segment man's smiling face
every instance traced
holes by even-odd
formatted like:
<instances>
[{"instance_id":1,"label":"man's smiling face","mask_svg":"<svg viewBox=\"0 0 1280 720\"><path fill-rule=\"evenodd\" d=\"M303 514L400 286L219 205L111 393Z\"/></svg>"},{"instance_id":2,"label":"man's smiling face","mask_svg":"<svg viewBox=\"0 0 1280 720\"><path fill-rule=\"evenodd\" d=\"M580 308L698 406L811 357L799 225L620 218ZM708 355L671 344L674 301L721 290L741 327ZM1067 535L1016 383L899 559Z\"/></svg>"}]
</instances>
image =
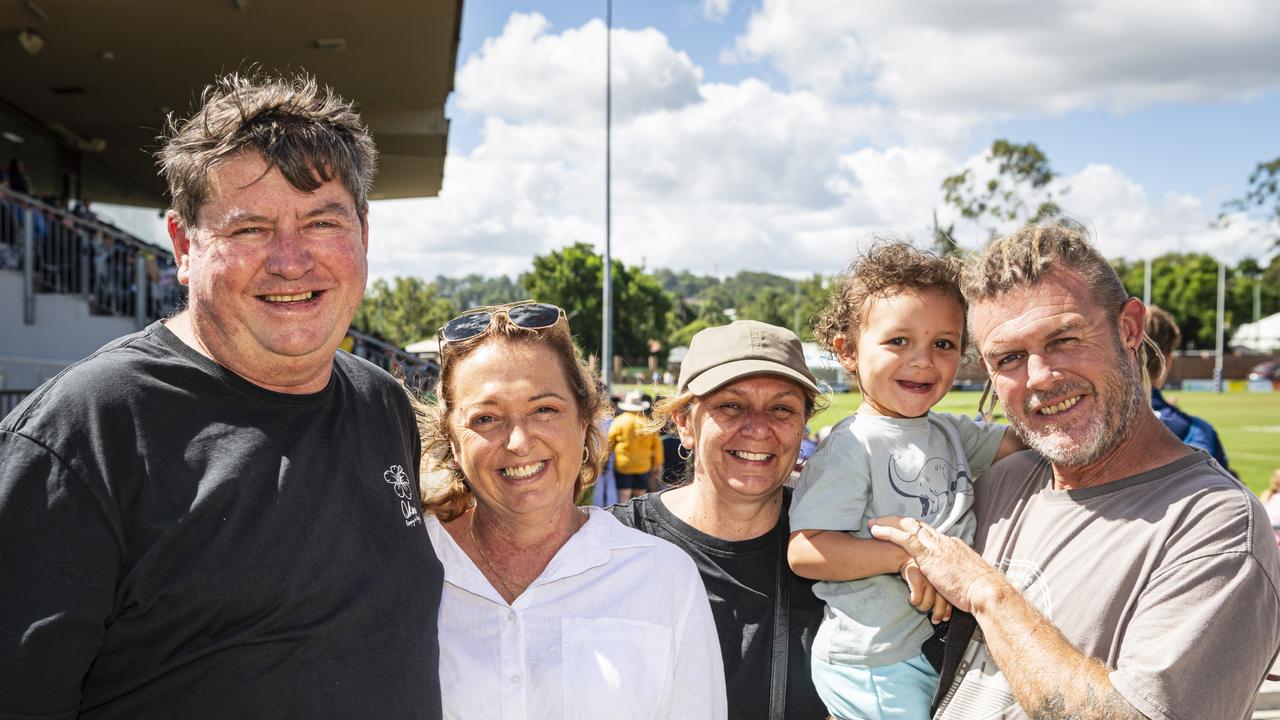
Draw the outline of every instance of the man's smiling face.
<instances>
[{"instance_id":1,"label":"man's smiling face","mask_svg":"<svg viewBox=\"0 0 1280 720\"><path fill-rule=\"evenodd\" d=\"M300 191L255 153L245 153L220 162L209 171L210 191L194 228L182 229L170 221L181 282L189 286L189 315L202 349L210 358L253 381L287 368L305 374L313 367L319 373L325 373L363 295L366 278L367 229L357 211L355 201L339 181L333 179L311 192Z\"/></svg>"},{"instance_id":2,"label":"man's smiling face","mask_svg":"<svg viewBox=\"0 0 1280 720\"><path fill-rule=\"evenodd\" d=\"M1141 340L1142 310L1131 301L1122 309L1106 309L1093 302L1089 286L1075 273L1059 270L1047 275L1034 285L1019 288L970 306L972 333L1012 427L1026 444L1058 466L1076 468L1092 465L1116 448L1125 438L1126 427L1141 408L1145 398L1133 350Z\"/></svg>"}]
</instances>

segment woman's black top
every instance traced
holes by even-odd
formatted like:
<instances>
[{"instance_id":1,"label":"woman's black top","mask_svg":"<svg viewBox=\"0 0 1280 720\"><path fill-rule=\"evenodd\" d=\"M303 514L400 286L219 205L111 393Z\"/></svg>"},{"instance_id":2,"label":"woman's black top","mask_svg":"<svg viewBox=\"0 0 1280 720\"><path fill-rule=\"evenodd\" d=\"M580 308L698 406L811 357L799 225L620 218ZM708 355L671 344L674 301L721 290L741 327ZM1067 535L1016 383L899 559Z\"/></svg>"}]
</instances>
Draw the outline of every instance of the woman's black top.
<instances>
[{"instance_id":1,"label":"woman's black top","mask_svg":"<svg viewBox=\"0 0 1280 720\"><path fill-rule=\"evenodd\" d=\"M827 712L812 683L809 659L813 638L822 619L824 603L811 592L814 582L794 575L786 565L786 541L789 535L788 511L791 498L791 489L785 487L778 527L756 538L740 541L723 540L701 532L674 515L660 500L661 493L647 494L609 509L622 523L678 545L694 559L705 584L719 636L726 676L729 717L735 720L769 720L773 628L779 562L791 585L788 636L785 718L789 720L814 720L827 717Z\"/></svg>"}]
</instances>

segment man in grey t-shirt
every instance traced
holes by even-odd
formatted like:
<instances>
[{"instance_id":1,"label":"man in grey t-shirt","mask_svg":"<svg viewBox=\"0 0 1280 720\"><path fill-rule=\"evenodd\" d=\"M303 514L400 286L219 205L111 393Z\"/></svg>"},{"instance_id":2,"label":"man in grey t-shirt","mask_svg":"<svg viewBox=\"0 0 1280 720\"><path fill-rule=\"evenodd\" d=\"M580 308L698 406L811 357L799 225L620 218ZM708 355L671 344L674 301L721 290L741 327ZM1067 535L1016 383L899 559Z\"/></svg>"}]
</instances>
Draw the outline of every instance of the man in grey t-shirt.
<instances>
[{"instance_id":1,"label":"man in grey t-shirt","mask_svg":"<svg viewBox=\"0 0 1280 720\"><path fill-rule=\"evenodd\" d=\"M992 467L977 486L975 550L910 518L887 518L875 523L873 535L897 543L915 557L926 577L958 608L972 613L978 626L966 645L952 634L954 682L943 684L935 717L950 720L977 718L1250 718L1256 692L1280 647L1280 557L1261 506L1248 490L1204 455L1183 445L1151 412L1141 380L1145 306L1128 295L1108 263L1078 232L1062 227L1029 227L993 243L967 271L964 284L973 335L1011 425L1030 449Z\"/></svg>"}]
</instances>

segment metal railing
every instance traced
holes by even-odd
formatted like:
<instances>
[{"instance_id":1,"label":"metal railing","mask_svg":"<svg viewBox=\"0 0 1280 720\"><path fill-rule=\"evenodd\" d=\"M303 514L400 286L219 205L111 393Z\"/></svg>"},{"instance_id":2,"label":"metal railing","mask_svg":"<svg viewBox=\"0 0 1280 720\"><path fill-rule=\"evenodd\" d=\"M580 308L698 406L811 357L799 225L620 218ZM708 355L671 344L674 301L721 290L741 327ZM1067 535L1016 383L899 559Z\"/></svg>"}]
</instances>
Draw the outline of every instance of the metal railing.
<instances>
[{"instance_id":1,"label":"metal railing","mask_svg":"<svg viewBox=\"0 0 1280 720\"><path fill-rule=\"evenodd\" d=\"M0 389L0 418L7 416L23 399L33 391L24 389Z\"/></svg>"},{"instance_id":2,"label":"metal railing","mask_svg":"<svg viewBox=\"0 0 1280 720\"><path fill-rule=\"evenodd\" d=\"M348 349L353 354L374 363L402 381L409 388L420 395L432 391L439 372L439 365L432 360L422 359L378 338L350 329L347 333L353 341Z\"/></svg>"},{"instance_id":3,"label":"metal railing","mask_svg":"<svg viewBox=\"0 0 1280 720\"><path fill-rule=\"evenodd\" d=\"M170 251L145 242L128 233L89 216L78 215L0 186L0 270L16 270L23 273L24 323L36 324L36 293L54 293L80 295L95 313L133 318L138 328L170 315L186 303L186 288L177 282L177 269ZM439 366L370 335L350 329L350 351L404 380L411 388L431 387Z\"/></svg>"},{"instance_id":4,"label":"metal railing","mask_svg":"<svg viewBox=\"0 0 1280 720\"><path fill-rule=\"evenodd\" d=\"M36 293L53 293L79 295L99 314L132 317L140 327L155 319L169 315L185 302L185 288L178 284L176 267L169 252L86 215L78 215L0 186L0 269L20 270L24 279L24 323L36 324Z\"/></svg>"}]
</instances>

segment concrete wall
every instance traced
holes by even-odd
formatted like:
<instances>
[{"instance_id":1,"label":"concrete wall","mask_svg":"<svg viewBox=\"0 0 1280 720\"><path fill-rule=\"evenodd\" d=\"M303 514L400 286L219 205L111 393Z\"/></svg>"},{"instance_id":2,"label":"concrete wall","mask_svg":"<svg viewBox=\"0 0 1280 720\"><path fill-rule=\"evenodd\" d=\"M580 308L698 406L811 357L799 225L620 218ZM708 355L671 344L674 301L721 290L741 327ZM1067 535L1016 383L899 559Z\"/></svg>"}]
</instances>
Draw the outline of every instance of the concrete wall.
<instances>
[{"instance_id":1,"label":"concrete wall","mask_svg":"<svg viewBox=\"0 0 1280 720\"><path fill-rule=\"evenodd\" d=\"M22 273L0 269L0 376L0 388L33 389L71 363L86 356L114 338L134 332L138 329L131 318L91 315L87 302L75 295L39 294L35 296L35 325L26 325L23 321Z\"/></svg>"}]
</instances>

